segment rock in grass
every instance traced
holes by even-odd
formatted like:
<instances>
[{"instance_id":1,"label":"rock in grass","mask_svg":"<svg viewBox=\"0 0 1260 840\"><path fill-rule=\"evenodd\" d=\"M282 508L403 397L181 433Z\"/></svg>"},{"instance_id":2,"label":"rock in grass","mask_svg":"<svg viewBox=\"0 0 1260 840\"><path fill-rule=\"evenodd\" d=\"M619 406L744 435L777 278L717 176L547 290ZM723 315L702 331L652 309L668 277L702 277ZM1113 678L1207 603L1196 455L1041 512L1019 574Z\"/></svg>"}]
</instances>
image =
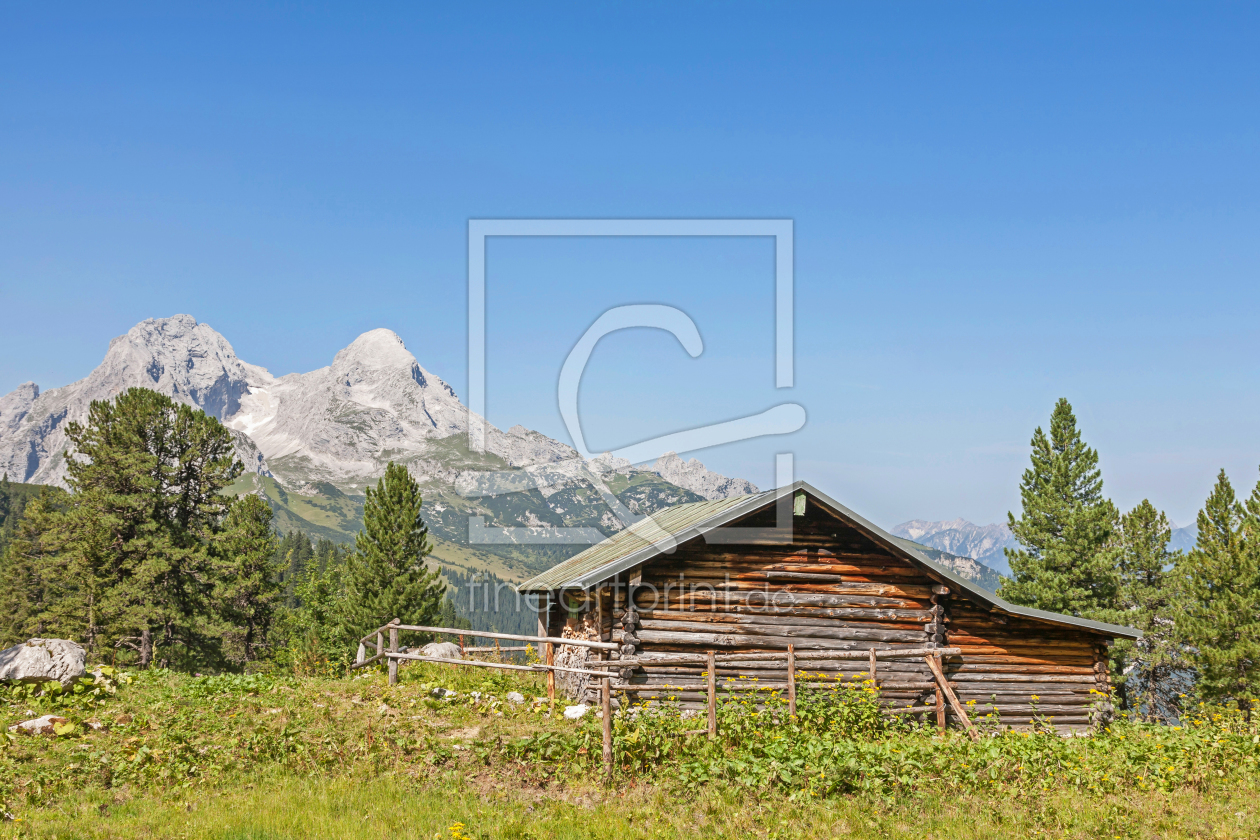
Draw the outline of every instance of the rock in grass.
<instances>
[{"instance_id":1,"label":"rock in grass","mask_svg":"<svg viewBox=\"0 0 1260 840\"><path fill-rule=\"evenodd\" d=\"M64 686L68 686L85 674L85 649L72 641L57 639L31 639L26 642L0 651L0 682L13 682L32 683L58 681Z\"/></svg>"},{"instance_id":2,"label":"rock in grass","mask_svg":"<svg viewBox=\"0 0 1260 840\"><path fill-rule=\"evenodd\" d=\"M520 704L525 702L525 698L520 692L512 691L506 695L506 699L513 704Z\"/></svg>"},{"instance_id":3,"label":"rock in grass","mask_svg":"<svg viewBox=\"0 0 1260 840\"><path fill-rule=\"evenodd\" d=\"M457 692L439 687L432 689L431 694L434 697L438 699L448 700L457 696Z\"/></svg>"},{"instance_id":4,"label":"rock in grass","mask_svg":"<svg viewBox=\"0 0 1260 840\"><path fill-rule=\"evenodd\" d=\"M435 642L424 645L421 650L422 656L429 657L451 659L462 659L460 648L457 644L450 642Z\"/></svg>"},{"instance_id":5,"label":"rock in grass","mask_svg":"<svg viewBox=\"0 0 1260 840\"><path fill-rule=\"evenodd\" d=\"M587 714L589 707L584 703L579 705L566 707L564 714L565 719L575 720L579 719Z\"/></svg>"},{"instance_id":6,"label":"rock in grass","mask_svg":"<svg viewBox=\"0 0 1260 840\"><path fill-rule=\"evenodd\" d=\"M73 724L65 718L49 714L38 718L21 722L9 727L9 731L33 735L49 735L54 736L70 733L74 728Z\"/></svg>"}]
</instances>

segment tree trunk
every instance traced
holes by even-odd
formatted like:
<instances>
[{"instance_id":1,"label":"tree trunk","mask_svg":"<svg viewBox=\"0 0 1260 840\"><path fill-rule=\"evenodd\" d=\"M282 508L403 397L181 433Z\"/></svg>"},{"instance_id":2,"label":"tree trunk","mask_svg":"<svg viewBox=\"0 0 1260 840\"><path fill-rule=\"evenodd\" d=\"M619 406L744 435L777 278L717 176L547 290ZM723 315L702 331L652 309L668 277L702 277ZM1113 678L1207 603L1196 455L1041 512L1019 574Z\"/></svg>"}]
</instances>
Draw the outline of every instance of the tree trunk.
<instances>
[{"instance_id":1,"label":"tree trunk","mask_svg":"<svg viewBox=\"0 0 1260 840\"><path fill-rule=\"evenodd\" d=\"M253 621L248 621L246 627L246 631L244 639L244 655L246 662L253 661L254 657L253 652L254 626Z\"/></svg>"},{"instance_id":2,"label":"tree trunk","mask_svg":"<svg viewBox=\"0 0 1260 840\"><path fill-rule=\"evenodd\" d=\"M139 667L144 668L148 668L152 662L153 648L152 635L149 628L145 627L141 632L140 638L139 663Z\"/></svg>"}]
</instances>

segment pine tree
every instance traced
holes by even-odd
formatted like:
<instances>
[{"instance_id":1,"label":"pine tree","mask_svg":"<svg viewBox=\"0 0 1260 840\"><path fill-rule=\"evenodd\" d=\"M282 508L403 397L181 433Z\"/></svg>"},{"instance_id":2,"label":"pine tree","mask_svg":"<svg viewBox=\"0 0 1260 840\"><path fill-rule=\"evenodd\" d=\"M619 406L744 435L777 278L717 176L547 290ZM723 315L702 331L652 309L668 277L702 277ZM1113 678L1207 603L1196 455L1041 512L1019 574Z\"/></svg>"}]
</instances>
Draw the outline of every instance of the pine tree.
<instances>
[{"instance_id":1,"label":"pine tree","mask_svg":"<svg viewBox=\"0 0 1260 840\"><path fill-rule=\"evenodd\" d=\"M1138 641L1118 640L1112 648L1113 680L1129 708L1139 709L1145 704L1147 717L1156 720L1166 720L1176 716L1179 708L1178 697L1187 686L1183 677L1190 668L1183 646L1177 636L1175 618L1178 590L1170 567L1180 556L1168 550L1172 529L1166 516L1145 500L1121 518L1115 537L1119 547L1118 566L1120 581L1120 621L1144 632Z\"/></svg>"},{"instance_id":2,"label":"pine tree","mask_svg":"<svg viewBox=\"0 0 1260 840\"><path fill-rule=\"evenodd\" d=\"M230 501L220 493L242 470L234 455L231 435L217 420L150 390L133 388L111 401L92 402L86 424L69 423L65 430L71 446L66 462L71 492L61 505L33 504L24 517L22 542L30 561L28 586L40 586L45 594L35 621L51 633L81 640L95 658L119 649L135 650L139 665L213 664L218 661L217 638L207 630L214 570L207 546Z\"/></svg>"},{"instance_id":3,"label":"pine tree","mask_svg":"<svg viewBox=\"0 0 1260 840\"><path fill-rule=\"evenodd\" d=\"M1103 485L1097 452L1084 444L1068 400L1060 398L1052 414L1049 438L1038 426L1032 439L1032 467L1024 472L1020 488L1023 511L1019 520L1009 513L1010 528L1024 549L1006 549L1013 575L1003 583L1000 595L1014 603L1071 615L1100 619L1115 618L1118 578L1115 568L1115 547L1110 543L1118 515L1113 505L1102 496Z\"/></svg>"},{"instance_id":4,"label":"pine tree","mask_svg":"<svg viewBox=\"0 0 1260 840\"><path fill-rule=\"evenodd\" d=\"M348 644L396 617L413 624L429 624L440 616L445 590L439 569L426 570L425 559L431 550L427 527L421 516L422 499L418 485L403 466L391 462L375 489L367 488L363 526L356 538L355 548L347 563L345 576L344 639Z\"/></svg>"},{"instance_id":5,"label":"pine tree","mask_svg":"<svg viewBox=\"0 0 1260 840\"><path fill-rule=\"evenodd\" d=\"M1185 594L1179 623L1197 673L1199 691L1206 700L1233 700L1249 715L1252 700L1260 691L1260 484L1244 506L1238 502L1224 469L1198 518L1198 542L1177 567Z\"/></svg>"},{"instance_id":6,"label":"pine tree","mask_svg":"<svg viewBox=\"0 0 1260 840\"><path fill-rule=\"evenodd\" d=\"M34 637L50 636L47 611L50 605L50 588L46 569L54 559L44 540L44 534L38 524L55 515L64 499L64 494L53 487L43 487L39 496L30 502L20 516L11 519L4 525L10 538L3 557L3 567L0 571L0 647L7 647Z\"/></svg>"},{"instance_id":7,"label":"pine tree","mask_svg":"<svg viewBox=\"0 0 1260 840\"><path fill-rule=\"evenodd\" d=\"M223 527L215 542L216 566L216 582L213 600L217 614L224 624L224 636L231 649L228 658L240 664L260 659L260 651L266 647L275 612L282 596L276 552L277 541L271 528L272 510L262 498L251 494L237 499L230 508Z\"/></svg>"}]
</instances>

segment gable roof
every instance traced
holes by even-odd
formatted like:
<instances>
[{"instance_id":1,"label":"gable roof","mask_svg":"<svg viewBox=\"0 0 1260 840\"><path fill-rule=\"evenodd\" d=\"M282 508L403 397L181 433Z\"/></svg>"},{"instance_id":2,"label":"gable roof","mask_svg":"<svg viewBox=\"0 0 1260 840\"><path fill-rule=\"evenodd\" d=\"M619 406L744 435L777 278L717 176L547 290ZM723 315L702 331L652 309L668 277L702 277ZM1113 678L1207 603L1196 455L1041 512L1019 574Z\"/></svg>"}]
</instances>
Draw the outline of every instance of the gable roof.
<instances>
[{"instance_id":1,"label":"gable roof","mask_svg":"<svg viewBox=\"0 0 1260 840\"><path fill-rule=\"evenodd\" d=\"M746 496L677 505L655 513L522 584L517 589L523 593L567 589L588 589L670 550L676 545L704 535L752 513L769 508L781 497L803 491L809 499L885 548L894 556L905 560L952 587L970 599L999 612L1065 626L1081 628L1107 636L1134 639L1142 637L1141 630L1015 605L961 577L952 570L933 561L903 540L894 537L803 481L798 481L789 486Z\"/></svg>"}]
</instances>

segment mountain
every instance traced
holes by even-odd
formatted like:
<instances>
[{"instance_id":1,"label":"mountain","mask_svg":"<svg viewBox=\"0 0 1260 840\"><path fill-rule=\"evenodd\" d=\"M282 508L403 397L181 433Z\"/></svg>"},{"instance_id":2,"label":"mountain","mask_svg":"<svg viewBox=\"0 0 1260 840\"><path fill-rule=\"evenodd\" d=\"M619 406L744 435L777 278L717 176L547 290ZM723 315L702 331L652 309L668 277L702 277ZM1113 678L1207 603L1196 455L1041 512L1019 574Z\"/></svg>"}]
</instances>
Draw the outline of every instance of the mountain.
<instances>
[{"instance_id":1,"label":"mountain","mask_svg":"<svg viewBox=\"0 0 1260 840\"><path fill-rule=\"evenodd\" d=\"M131 387L147 387L216 416L231 430L246 471L231 490L258 493L271 502L278 525L346 542L358 530L365 487L375 482L389 461L405 464L424 490L427 515L442 561L469 569L485 568L506 579L520 579L583 548L558 541L559 528L584 528L593 540L624 527L602 498L596 478L615 496L624 517L647 514L673 504L756 491L750 483L710 473L698 461L684 462L671 452L648 470L606 457L584 461L570 446L518 425L505 432L485 423L485 452L469 451L466 433L473 416L446 382L421 366L397 335L383 328L364 333L319 370L276 377L264 368L241 361L222 334L186 315L144 321L111 342L103 362L83 380L44 392L29 382L0 399L0 471L16 481L65 485L65 423L85 420L91 401L111 398ZM470 516L480 516L486 526L525 529L496 544L469 543Z\"/></svg>"},{"instance_id":2,"label":"mountain","mask_svg":"<svg viewBox=\"0 0 1260 840\"><path fill-rule=\"evenodd\" d=\"M936 562L947 567L960 576L992 592L996 593L1001 584L1002 576L992 568L971 558L959 556L900 537L894 537L906 548L916 550Z\"/></svg>"},{"instance_id":3,"label":"mountain","mask_svg":"<svg viewBox=\"0 0 1260 840\"><path fill-rule=\"evenodd\" d=\"M685 462L673 451L663 454L652 466L650 470L672 484L686 489L709 500L752 494L757 492L757 487L744 479L728 478L710 471L699 461L695 459Z\"/></svg>"},{"instance_id":4,"label":"mountain","mask_svg":"<svg viewBox=\"0 0 1260 840\"><path fill-rule=\"evenodd\" d=\"M1197 542L1198 532L1197 524L1190 524L1192 525L1172 529L1169 545L1169 550L1188 552L1194 549Z\"/></svg>"},{"instance_id":5,"label":"mountain","mask_svg":"<svg viewBox=\"0 0 1260 840\"><path fill-rule=\"evenodd\" d=\"M1004 553L1005 548L1018 546L1007 525L999 524L980 526L962 519L949 521L912 520L902 523L889 530L892 534L957 556L971 558L1005 575L1010 575L1010 569Z\"/></svg>"}]
</instances>

